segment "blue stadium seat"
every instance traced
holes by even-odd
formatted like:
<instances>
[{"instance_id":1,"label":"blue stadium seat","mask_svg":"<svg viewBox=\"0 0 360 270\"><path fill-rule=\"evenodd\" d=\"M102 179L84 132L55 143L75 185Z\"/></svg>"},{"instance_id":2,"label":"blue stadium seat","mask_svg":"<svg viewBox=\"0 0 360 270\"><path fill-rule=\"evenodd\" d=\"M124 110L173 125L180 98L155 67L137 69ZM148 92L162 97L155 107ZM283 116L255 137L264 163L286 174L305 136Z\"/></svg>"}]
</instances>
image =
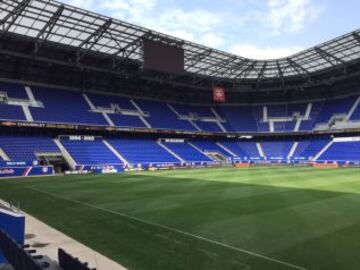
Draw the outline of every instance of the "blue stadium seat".
<instances>
[{"instance_id":1,"label":"blue stadium seat","mask_svg":"<svg viewBox=\"0 0 360 270\"><path fill-rule=\"evenodd\" d=\"M104 143L101 139L97 139L93 141L88 141L80 140L82 141L63 139L60 141L78 165L115 165L122 164L121 160L118 159L115 155Z\"/></svg>"},{"instance_id":2,"label":"blue stadium seat","mask_svg":"<svg viewBox=\"0 0 360 270\"><path fill-rule=\"evenodd\" d=\"M100 113L89 112L90 109L85 100L79 92L66 91L62 90L44 88L32 87L33 93L36 99L40 101L44 104L45 108L30 108L33 116L34 120L47 122L70 123L93 125L100 125L107 126L108 124L104 118Z\"/></svg>"},{"instance_id":3,"label":"blue stadium seat","mask_svg":"<svg viewBox=\"0 0 360 270\"><path fill-rule=\"evenodd\" d=\"M329 141L328 139L314 139L312 140L307 140L299 141L298 145L293 155L293 158L298 159L303 159L308 160L315 157L326 145Z\"/></svg>"},{"instance_id":4,"label":"blue stadium seat","mask_svg":"<svg viewBox=\"0 0 360 270\"><path fill-rule=\"evenodd\" d=\"M360 159L360 142L356 141L352 142L334 142L318 159L318 160L327 161L325 160L334 161L359 161Z\"/></svg>"},{"instance_id":5,"label":"blue stadium seat","mask_svg":"<svg viewBox=\"0 0 360 270\"><path fill-rule=\"evenodd\" d=\"M246 142L226 141L221 141L220 143L226 147L228 149L239 157L244 159L259 158L260 158L260 155L255 142Z\"/></svg>"},{"instance_id":6,"label":"blue stadium seat","mask_svg":"<svg viewBox=\"0 0 360 270\"><path fill-rule=\"evenodd\" d=\"M108 141L126 160L132 164L142 164L147 165L151 163L179 163L180 161L158 144L155 140L151 139L110 139L106 141Z\"/></svg>"},{"instance_id":7,"label":"blue stadium seat","mask_svg":"<svg viewBox=\"0 0 360 270\"><path fill-rule=\"evenodd\" d=\"M2 148L12 161L32 161L37 160L35 153L60 153L60 151L56 145L50 137L41 137L19 136L0 136L0 147Z\"/></svg>"},{"instance_id":8,"label":"blue stadium seat","mask_svg":"<svg viewBox=\"0 0 360 270\"><path fill-rule=\"evenodd\" d=\"M0 119L3 120L22 120L22 121L26 120L26 119L25 115L21 106L16 106L4 104L0 104Z\"/></svg>"},{"instance_id":9,"label":"blue stadium seat","mask_svg":"<svg viewBox=\"0 0 360 270\"><path fill-rule=\"evenodd\" d=\"M180 157L184 160L190 162L207 162L212 161L211 159L193 147L187 143L186 142L182 143L167 143L169 142L163 144L165 145L174 152Z\"/></svg>"},{"instance_id":10,"label":"blue stadium seat","mask_svg":"<svg viewBox=\"0 0 360 270\"><path fill-rule=\"evenodd\" d=\"M216 152L223 155L224 157L229 158L233 158L233 156L218 145L215 142L206 140L194 140L190 142L204 152Z\"/></svg>"},{"instance_id":11,"label":"blue stadium seat","mask_svg":"<svg viewBox=\"0 0 360 270\"><path fill-rule=\"evenodd\" d=\"M270 142L261 142L261 145L265 156L269 159L286 159L294 143L295 142L289 141L272 141Z\"/></svg>"}]
</instances>

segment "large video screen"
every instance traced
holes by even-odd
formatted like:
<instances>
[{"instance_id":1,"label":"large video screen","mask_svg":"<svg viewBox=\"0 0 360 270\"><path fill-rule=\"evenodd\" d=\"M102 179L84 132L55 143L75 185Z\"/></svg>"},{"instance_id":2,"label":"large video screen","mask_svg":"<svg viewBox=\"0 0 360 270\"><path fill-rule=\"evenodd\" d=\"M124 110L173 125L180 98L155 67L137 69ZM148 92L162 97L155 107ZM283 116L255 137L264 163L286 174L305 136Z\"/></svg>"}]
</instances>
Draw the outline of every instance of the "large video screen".
<instances>
[{"instance_id":1,"label":"large video screen","mask_svg":"<svg viewBox=\"0 0 360 270\"><path fill-rule=\"evenodd\" d=\"M184 50L181 48L168 45L161 42L145 39L143 41L143 51L144 55L143 64L143 68L149 70L154 70L163 72L176 74L180 74L184 72Z\"/></svg>"}]
</instances>

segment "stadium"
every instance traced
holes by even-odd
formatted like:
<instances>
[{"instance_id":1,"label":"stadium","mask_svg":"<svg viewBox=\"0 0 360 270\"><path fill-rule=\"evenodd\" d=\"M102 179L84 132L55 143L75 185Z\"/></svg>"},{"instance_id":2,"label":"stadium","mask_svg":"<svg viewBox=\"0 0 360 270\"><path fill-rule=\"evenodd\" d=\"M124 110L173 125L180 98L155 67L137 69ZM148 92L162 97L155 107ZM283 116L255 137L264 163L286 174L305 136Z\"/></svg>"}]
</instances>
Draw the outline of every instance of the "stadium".
<instances>
[{"instance_id":1,"label":"stadium","mask_svg":"<svg viewBox=\"0 0 360 270\"><path fill-rule=\"evenodd\" d=\"M235 269L239 270L324 269L360 269L360 262L358 258L360 225L360 30L356 30L287 57L267 60L251 59L185 40L53 0L1 0L0 8L0 269L30 270L51 269L75 270L98 269Z\"/></svg>"}]
</instances>

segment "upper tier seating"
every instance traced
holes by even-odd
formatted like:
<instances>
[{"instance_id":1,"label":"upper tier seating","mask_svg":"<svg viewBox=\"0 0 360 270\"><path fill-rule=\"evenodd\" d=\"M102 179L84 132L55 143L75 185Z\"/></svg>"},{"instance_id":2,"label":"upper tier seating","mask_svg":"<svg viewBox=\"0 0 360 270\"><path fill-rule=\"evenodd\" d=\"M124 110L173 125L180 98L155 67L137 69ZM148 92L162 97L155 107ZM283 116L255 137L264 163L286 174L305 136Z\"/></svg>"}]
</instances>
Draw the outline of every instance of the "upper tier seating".
<instances>
[{"instance_id":1,"label":"upper tier seating","mask_svg":"<svg viewBox=\"0 0 360 270\"><path fill-rule=\"evenodd\" d=\"M294 143L295 142L289 141L274 141L270 142L261 142L261 145L265 156L270 159L285 159L287 158Z\"/></svg>"},{"instance_id":2,"label":"upper tier seating","mask_svg":"<svg viewBox=\"0 0 360 270\"><path fill-rule=\"evenodd\" d=\"M53 89L33 87L32 88L35 99L41 101L45 108L30 108L33 116L34 120L49 122L70 123L74 123L92 125L108 125L102 114L91 112L89 112L90 108L81 94L82 93Z\"/></svg>"},{"instance_id":3,"label":"upper tier seating","mask_svg":"<svg viewBox=\"0 0 360 270\"><path fill-rule=\"evenodd\" d=\"M120 109L128 110L132 111L136 111L136 109L129 99L115 96L88 94L89 98L95 107L101 107L110 108L112 104L118 105ZM109 118L111 119L115 126L124 127L146 127L143 121L137 116L120 114L119 112L115 114L108 114Z\"/></svg>"},{"instance_id":4,"label":"upper tier seating","mask_svg":"<svg viewBox=\"0 0 360 270\"><path fill-rule=\"evenodd\" d=\"M333 115L338 114L347 114L351 108L356 99L357 98L351 97L347 97L349 98L344 98L331 100L327 100L322 107L322 109L319 114L317 119L317 123L325 123L329 122L329 121Z\"/></svg>"},{"instance_id":5,"label":"upper tier seating","mask_svg":"<svg viewBox=\"0 0 360 270\"><path fill-rule=\"evenodd\" d=\"M315 128L323 129L330 128L347 128L350 123L352 127L357 127L358 121L348 122L346 117L338 117L335 123L328 123L335 115L347 116L358 98L356 95L348 97L329 100L286 104L242 105L219 105L215 107L172 104L160 102L126 98L122 97L87 93L88 98L97 110L99 106L109 110L105 115L102 111L93 112L91 106L80 92L69 91L45 87L32 86L26 89L31 91L27 93L23 85L7 83L0 83L0 92L6 92L13 105L7 103L0 104L0 120L23 120L45 122L78 124L108 126L113 124L120 127L146 127L192 131L199 130L213 132L223 132L222 127L229 132L266 132L305 131L313 130ZM191 116L195 116L216 119L216 113L221 119L221 125L215 122L209 122L204 119L193 119L193 124L187 119L181 121L180 116ZM309 103L312 105L308 119L297 122L296 119L291 119L295 113L299 113L300 117L305 117ZM360 105L358 105L352 114L350 120L360 120ZM37 102L28 102L32 92ZM267 107L267 119L265 119L264 107ZM111 111L111 106L120 110ZM335 124L328 128L327 124ZM29 105L30 113L26 110ZM175 113L169 106L175 109ZM139 110L144 111L142 115ZM269 119L274 125L270 124Z\"/></svg>"},{"instance_id":6,"label":"upper tier seating","mask_svg":"<svg viewBox=\"0 0 360 270\"><path fill-rule=\"evenodd\" d=\"M294 115L295 113L299 113L301 115L305 115L305 114L307 107L307 103L303 103L295 104L290 103L288 104L271 105L267 106L267 110L268 118L273 118L273 117L277 118L286 117L290 117Z\"/></svg>"},{"instance_id":7,"label":"upper tier seating","mask_svg":"<svg viewBox=\"0 0 360 270\"><path fill-rule=\"evenodd\" d=\"M0 136L0 146L12 161L32 161L37 160L36 153L59 153L60 151L54 142L50 137L39 137L17 136Z\"/></svg>"},{"instance_id":8,"label":"upper tier seating","mask_svg":"<svg viewBox=\"0 0 360 270\"><path fill-rule=\"evenodd\" d=\"M91 141L92 140L87 141L81 140L74 140L62 139L61 142L65 148L78 165L116 165L122 163L109 148L105 145L103 141L98 139Z\"/></svg>"},{"instance_id":9,"label":"upper tier seating","mask_svg":"<svg viewBox=\"0 0 360 270\"><path fill-rule=\"evenodd\" d=\"M151 139L109 139L108 142L130 163L134 165L136 164L165 163L179 163L180 161L175 157L158 144L155 140Z\"/></svg>"},{"instance_id":10,"label":"upper tier seating","mask_svg":"<svg viewBox=\"0 0 360 270\"><path fill-rule=\"evenodd\" d=\"M253 114L251 106L225 106L221 107L217 107L216 110L220 116L226 119L228 121L225 123L223 125L227 131L232 132L253 132L257 131L257 124Z\"/></svg>"},{"instance_id":11,"label":"upper tier seating","mask_svg":"<svg viewBox=\"0 0 360 270\"><path fill-rule=\"evenodd\" d=\"M359 141L356 141L352 142L335 142L317 159L325 161L327 160L346 161L359 161L360 159L360 143Z\"/></svg>"},{"instance_id":12,"label":"upper tier seating","mask_svg":"<svg viewBox=\"0 0 360 270\"><path fill-rule=\"evenodd\" d=\"M360 119L360 103L358 104L357 105L350 118L350 120L355 121L359 121Z\"/></svg>"},{"instance_id":13,"label":"upper tier seating","mask_svg":"<svg viewBox=\"0 0 360 270\"><path fill-rule=\"evenodd\" d=\"M0 119L3 120L26 120L26 119L25 115L21 106L11 106L4 104L0 104Z\"/></svg>"},{"instance_id":14,"label":"upper tier seating","mask_svg":"<svg viewBox=\"0 0 360 270\"><path fill-rule=\"evenodd\" d=\"M202 131L219 132L222 132L221 128L219 126L216 122L211 122L197 121L196 124Z\"/></svg>"},{"instance_id":15,"label":"upper tier seating","mask_svg":"<svg viewBox=\"0 0 360 270\"><path fill-rule=\"evenodd\" d=\"M195 130L194 126L190 124L190 122L186 120L182 120L178 119L177 115L168 107L166 103L160 102L149 101L141 100L136 100L136 102L140 108L144 111L149 113L151 116L146 119L153 128L166 129L190 130Z\"/></svg>"},{"instance_id":16,"label":"upper tier seating","mask_svg":"<svg viewBox=\"0 0 360 270\"><path fill-rule=\"evenodd\" d=\"M316 125L319 114L324 104L323 102L313 102L309 118L308 120L302 120L300 126L299 130L301 131L312 130L314 127Z\"/></svg>"},{"instance_id":17,"label":"upper tier seating","mask_svg":"<svg viewBox=\"0 0 360 270\"><path fill-rule=\"evenodd\" d=\"M8 97L10 98L23 99L28 99L28 97L25 90L24 85L12 83L4 83L0 82L0 92L6 92Z\"/></svg>"},{"instance_id":18,"label":"upper tier seating","mask_svg":"<svg viewBox=\"0 0 360 270\"><path fill-rule=\"evenodd\" d=\"M183 143L173 143L165 142L167 143L163 143L163 144L176 154L185 161L192 162L207 162L212 161L211 159L199 151L189 144L185 142Z\"/></svg>"},{"instance_id":19,"label":"upper tier seating","mask_svg":"<svg viewBox=\"0 0 360 270\"><path fill-rule=\"evenodd\" d=\"M296 130L295 129L296 122L294 121L290 121L292 122L275 122L274 125L274 131L277 132L292 131Z\"/></svg>"},{"instance_id":20,"label":"upper tier seating","mask_svg":"<svg viewBox=\"0 0 360 270\"><path fill-rule=\"evenodd\" d=\"M21 106L18 106L3 104L0 103L0 120L26 120L26 119L25 115ZM23 99L28 99L24 86L19 84L1 83L0 84L0 92L6 92L8 98Z\"/></svg>"}]
</instances>

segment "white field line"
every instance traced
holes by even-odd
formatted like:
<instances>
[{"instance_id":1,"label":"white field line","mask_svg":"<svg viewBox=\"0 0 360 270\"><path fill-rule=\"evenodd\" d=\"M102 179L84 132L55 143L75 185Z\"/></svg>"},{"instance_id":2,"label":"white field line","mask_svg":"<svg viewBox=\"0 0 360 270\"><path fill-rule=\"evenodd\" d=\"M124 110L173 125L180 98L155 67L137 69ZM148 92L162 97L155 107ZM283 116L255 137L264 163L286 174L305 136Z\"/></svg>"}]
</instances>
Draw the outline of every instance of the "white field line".
<instances>
[{"instance_id":1,"label":"white field line","mask_svg":"<svg viewBox=\"0 0 360 270\"><path fill-rule=\"evenodd\" d=\"M206 238L202 236L191 233L156 223L119 212L98 206L72 199L59 195L54 194L34 188L28 188L28 189L41 193L57 198L58 198L75 203L91 208L99 210L130 219L142 223L152 226L164 229L165 230L173 232L200 240L226 248L242 253L246 254L269 261L277 263L283 265L287 266L293 269L308 270L308 269L297 265L266 256L258 253L236 247L231 245L214 240Z\"/></svg>"}]
</instances>

